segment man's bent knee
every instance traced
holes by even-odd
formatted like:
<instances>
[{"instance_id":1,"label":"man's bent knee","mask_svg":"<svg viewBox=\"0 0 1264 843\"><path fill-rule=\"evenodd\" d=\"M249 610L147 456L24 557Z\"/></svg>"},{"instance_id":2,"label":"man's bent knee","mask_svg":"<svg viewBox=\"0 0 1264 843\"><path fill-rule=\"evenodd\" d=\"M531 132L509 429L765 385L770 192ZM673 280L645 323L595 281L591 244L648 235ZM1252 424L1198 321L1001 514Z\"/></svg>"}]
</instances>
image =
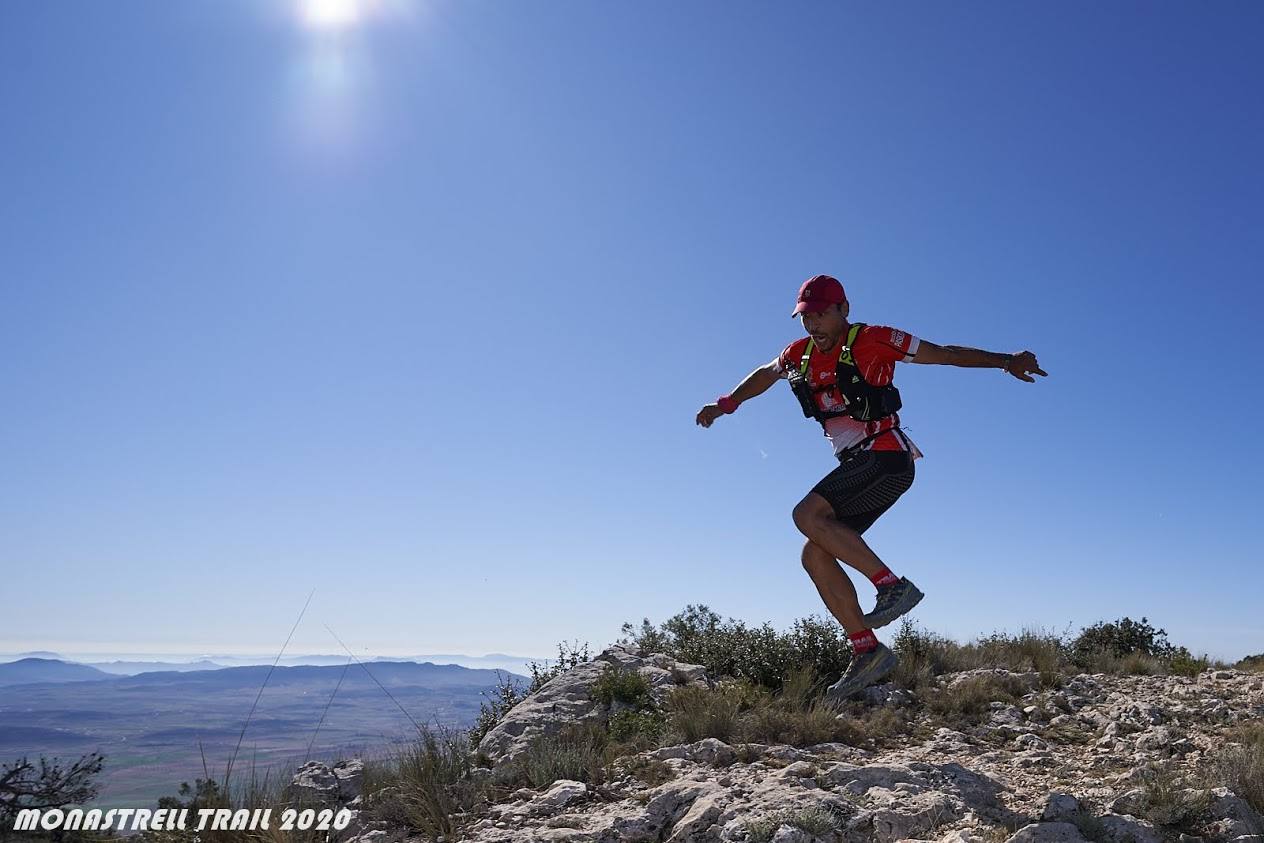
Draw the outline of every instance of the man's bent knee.
<instances>
[{"instance_id":1,"label":"man's bent knee","mask_svg":"<svg viewBox=\"0 0 1264 843\"><path fill-rule=\"evenodd\" d=\"M825 498L814 492L804 497L794 508L792 512L792 517L797 528L808 536L814 522L822 518L834 518L833 508Z\"/></svg>"}]
</instances>

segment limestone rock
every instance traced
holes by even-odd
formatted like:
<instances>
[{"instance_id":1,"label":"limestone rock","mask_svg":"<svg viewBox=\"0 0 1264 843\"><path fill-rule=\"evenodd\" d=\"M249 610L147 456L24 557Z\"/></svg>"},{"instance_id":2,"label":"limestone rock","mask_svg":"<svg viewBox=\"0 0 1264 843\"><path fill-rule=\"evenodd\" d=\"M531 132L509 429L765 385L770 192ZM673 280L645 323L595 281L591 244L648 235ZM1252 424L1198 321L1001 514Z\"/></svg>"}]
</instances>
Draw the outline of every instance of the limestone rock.
<instances>
[{"instance_id":1,"label":"limestone rock","mask_svg":"<svg viewBox=\"0 0 1264 843\"><path fill-rule=\"evenodd\" d=\"M320 761L308 761L296 771L287 789L288 795L295 799L327 805L348 803L360 796L363 779L363 762L358 759L338 761L332 767Z\"/></svg>"},{"instance_id":2,"label":"limestone rock","mask_svg":"<svg viewBox=\"0 0 1264 843\"><path fill-rule=\"evenodd\" d=\"M1128 815L1120 815L1111 813L1096 819L1096 824L1101 830L1102 836L1110 843L1162 843L1163 838L1153 826L1148 823Z\"/></svg>"},{"instance_id":3,"label":"limestone rock","mask_svg":"<svg viewBox=\"0 0 1264 843\"><path fill-rule=\"evenodd\" d=\"M1053 793L1048 796L1041 814L1041 819L1046 822L1069 822L1081 813L1081 807L1079 801L1073 796L1061 793Z\"/></svg>"},{"instance_id":4,"label":"limestone rock","mask_svg":"<svg viewBox=\"0 0 1264 843\"><path fill-rule=\"evenodd\" d=\"M1044 822L1029 824L1007 839L1006 843L1085 843L1086 839L1075 825L1067 822Z\"/></svg>"},{"instance_id":5,"label":"limestone rock","mask_svg":"<svg viewBox=\"0 0 1264 843\"><path fill-rule=\"evenodd\" d=\"M663 654L646 654L633 645L616 645L606 649L592 660L578 665L554 678L512 708L480 741L478 751L497 765L512 760L526 750L533 740L558 732L565 723L582 721L594 718L604 719L609 713L604 705L592 697L592 688L606 670L614 668L637 671L648 680L654 700L661 705L673 688L689 685L708 687L712 684L701 666L678 662Z\"/></svg>"},{"instance_id":6,"label":"limestone rock","mask_svg":"<svg viewBox=\"0 0 1264 843\"><path fill-rule=\"evenodd\" d=\"M573 802L581 799L587 795L588 790L586 785L577 781L563 779L556 781L542 794L533 798L530 805L531 812L553 814Z\"/></svg>"}]
</instances>

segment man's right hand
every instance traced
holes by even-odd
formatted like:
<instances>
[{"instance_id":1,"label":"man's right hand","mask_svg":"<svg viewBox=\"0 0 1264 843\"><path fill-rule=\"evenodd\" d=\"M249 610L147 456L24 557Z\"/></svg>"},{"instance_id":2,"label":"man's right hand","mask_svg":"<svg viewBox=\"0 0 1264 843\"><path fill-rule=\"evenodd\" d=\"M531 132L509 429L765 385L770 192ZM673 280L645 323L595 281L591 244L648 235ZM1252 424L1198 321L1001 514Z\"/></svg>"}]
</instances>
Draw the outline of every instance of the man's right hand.
<instances>
[{"instance_id":1,"label":"man's right hand","mask_svg":"<svg viewBox=\"0 0 1264 843\"><path fill-rule=\"evenodd\" d=\"M708 429L717 418L725 414L716 403L711 403L704 406L698 413L696 419L696 423Z\"/></svg>"}]
</instances>

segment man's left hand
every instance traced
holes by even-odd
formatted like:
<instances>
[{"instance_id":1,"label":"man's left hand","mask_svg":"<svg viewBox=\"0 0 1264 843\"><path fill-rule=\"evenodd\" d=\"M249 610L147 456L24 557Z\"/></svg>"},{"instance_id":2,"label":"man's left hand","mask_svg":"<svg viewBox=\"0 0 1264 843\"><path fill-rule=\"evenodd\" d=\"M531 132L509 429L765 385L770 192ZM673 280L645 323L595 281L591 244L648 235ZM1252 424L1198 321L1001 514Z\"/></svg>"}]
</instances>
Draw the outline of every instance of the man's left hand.
<instances>
[{"instance_id":1,"label":"man's left hand","mask_svg":"<svg viewBox=\"0 0 1264 843\"><path fill-rule=\"evenodd\" d=\"M1031 351L1025 351L1013 355L1005 369L1008 373L1021 380L1028 382L1035 382L1035 379L1030 375L1037 374L1045 378L1048 374L1040 368L1036 357Z\"/></svg>"}]
</instances>

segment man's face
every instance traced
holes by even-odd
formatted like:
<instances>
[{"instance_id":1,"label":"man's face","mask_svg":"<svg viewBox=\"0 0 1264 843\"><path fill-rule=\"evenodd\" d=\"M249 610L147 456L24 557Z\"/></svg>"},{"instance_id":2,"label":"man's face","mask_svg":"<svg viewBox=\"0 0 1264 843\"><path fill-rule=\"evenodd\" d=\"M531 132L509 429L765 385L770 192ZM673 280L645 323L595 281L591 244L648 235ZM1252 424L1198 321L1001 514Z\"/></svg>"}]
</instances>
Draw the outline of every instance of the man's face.
<instances>
[{"instance_id":1,"label":"man's face","mask_svg":"<svg viewBox=\"0 0 1264 843\"><path fill-rule=\"evenodd\" d=\"M803 325L805 330L812 338L816 346L824 350L829 350L844 332L846 321L840 305L831 305L824 311L819 313L805 312L801 315Z\"/></svg>"}]
</instances>

